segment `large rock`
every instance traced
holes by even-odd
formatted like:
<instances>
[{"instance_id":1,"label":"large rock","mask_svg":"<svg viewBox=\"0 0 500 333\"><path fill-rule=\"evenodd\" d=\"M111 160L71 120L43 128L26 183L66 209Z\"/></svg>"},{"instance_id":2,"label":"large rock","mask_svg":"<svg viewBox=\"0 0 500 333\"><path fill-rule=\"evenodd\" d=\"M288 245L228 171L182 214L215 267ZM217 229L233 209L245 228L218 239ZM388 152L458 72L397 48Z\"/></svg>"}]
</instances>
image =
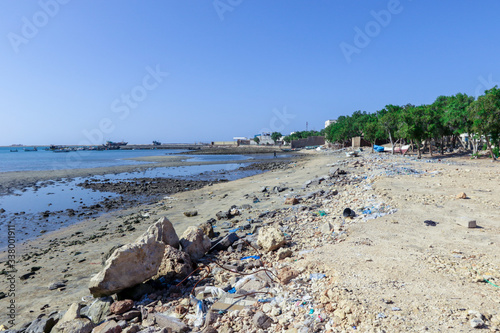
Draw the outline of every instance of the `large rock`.
<instances>
[{"instance_id":1,"label":"large rock","mask_svg":"<svg viewBox=\"0 0 500 333\"><path fill-rule=\"evenodd\" d=\"M203 232L201 229L193 226L190 226L184 233L181 238L180 242L183 250L190 255L191 259L194 262L198 260L204 256L206 252L210 249L211 243L209 239Z\"/></svg>"},{"instance_id":2,"label":"large rock","mask_svg":"<svg viewBox=\"0 0 500 333\"><path fill-rule=\"evenodd\" d=\"M122 332L122 329L120 325L113 320L111 320L105 322L94 328L93 333L118 333Z\"/></svg>"},{"instance_id":3,"label":"large rock","mask_svg":"<svg viewBox=\"0 0 500 333\"><path fill-rule=\"evenodd\" d=\"M168 245L165 248L164 255L156 276L154 277L158 278L164 276L168 279L183 278L190 274L193 270L191 259L188 253L179 250Z\"/></svg>"},{"instance_id":4,"label":"large rock","mask_svg":"<svg viewBox=\"0 0 500 333\"><path fill-rule=\"evenodd\" d=\"M264 330L269 328L272 324L273 323L272 319L261 311L259 311L254 315L252 320L254 325L259 328L264 329Z\"/></svg>"},{"instance_id":5,"label":"large rock","mask_svg":"<svg viewBox=\"0 0 500 333\"><path fill-rule=\"evenodd\" d=\"M86 318L81 318L80 312L82 305L77 303L73 303L56 325L52 328L51 333L90 333L95 325L88 319Z\"/></svg>"},{"instance_id":6,"label":"large rock","mask_svg":"<svg viewBox=\"0 0 500 333\"><path fill-rule=\"evenodd\" d=\"M162 242L166 245L169 245L175 248L179 249L179 239L172 224L166 217L162 217L154 224L150 226L146 232L146 234L153 234L157 235L156 240Z\"/></svg>"},{"instance_id":7,"label":"large rock","mask_svg":"<svg viewBox=\"0 0 500 333\"><path fill-rule=\"evenodd\" d=\"M97 324L104 320L108 313L110 308L111 303L113 303L113 299L110 297L104 297L95 300L91 305L86 307L81 310L81 314L86 316L90 318L93 323Z\"/></svg>"},{"instance_id":8,"label":"large rock","mask_svg":"<svg viewBox=\"0 0 500 333\"><path fill-rule=\"evenodd\" d=\"M179 319L174 317L168 316L160 313L156 313L154 314L156 322L156 323L160 328L164 328L171 331L172 332L185 332L189 330L189 327L185 324Z\"/></svg>"},{"instance_id":9,"label":"large rock","mask_svg":"<svg viewBox=\"0 0 500 333\"><path fill-rule=\"evenodd\" d=\"M51 333L90 333L95 325L87 318L78 318L73 320L59 323L52 329Z\"/></svg>"},{"instance_id":10,"label":"large rock","mask_svg":"<svg viewBox=\"0 0 500 333\"><path fill-rule=\"evenodd\" d=\"M196 210L191 210L193 211L188 211L184 212L184 215L187 217L193 217L198 215L198 211Z\"/></svg>"},{"instance_id":11,"label":"large rock","mask_svg":"<svg viewBox=\"0 0 500 333\"><path fill-rule=\"evenodd\" d=\"M213 245L213 249L220 251L224 251L225 250L229 247L235 242L239 239L239 238L235 232L232 232L227 235Z\"/></svg>"},{"instance_id":12,"label":"large rock","mask_svg":"<svg viewBox=\"0 0 500 333\"><path fill-rule=\"evenodd\" d=\"M212 238L216 237L215 236L212 224L211 225L208 221L203 223L199 226L207 237Z\"/></svg>"},{"instance_id":13,"label":"large rock","mask_svg":"<svg viewBox=\"0 0 500 333\"><path fill-rule=\"evenodd\" d=\"M282 232L276 228L272 227L267 227L269 228L264 228L260 230L257 241L257 245L259 245L264 251L268 252L273 251L283 246L287 242Z\"/></svg>"},{"instance_id":14,"label":"large rock","mask_svg":"<svg viewBox=\"0 0 500 333\"><path fill-rule=\"evenodd\" d=\"M111 304L109 311L114 314L121 314L125 312L126 312L132 308L134 304L133 300L127 299L125 300L117 301Z\"/></svg>"},{"instance_id":15,"label":"large rock","mask_svg":"<svg viewBox=\"0 0 500 333\"><path fill-rule=\"evenodd\" d=\"M299 272L289 267L283 267L278 273L278 278L281 282L282 283L286 285L293 279L297 277L299 274Z\"/></svg>"},{"instance_id":16,"label":"large rock","mask_svg":"<svg viewBox=\"0 0 500 333\"><path fill-rule=\"evenodd\" d=\"M72 304L62 317L60 321L61 322L69 321L81 317L80 312L82 308L82 305L78 303L72 303Z\"/></svg>"},{"instance_id":17,"label":"large rock","mask_svg":"<svg viewBox=\"0 0 500 333\"><path fill-rule=\"evenodd\" d=\"M150 227L146 233L137 239L134 243L123 246L117 249L108 259L105 266L102 271L92 277L88 288L94 297L108 296L130 287L137 285L154 276L157 272L162 260L165 248L165 244L159 240L166 239L165 235L162 235L163 229L159 228L165 221L159 221ZM170 224L168 219L166 225Z\"/></svg>"},{"instance_id":18,"label":"large rock","mask_svg":"<svg viewBox=\"0 0 500 333\"><path fill-rule=\"evenodd\" d=\"M29 327L26 329L26 333L49 333L55 325L59 320L59 316L57 312L56 312L54 313L53 313L47 317L39 317L31 323Z\"/></svg>"}]
</instances>

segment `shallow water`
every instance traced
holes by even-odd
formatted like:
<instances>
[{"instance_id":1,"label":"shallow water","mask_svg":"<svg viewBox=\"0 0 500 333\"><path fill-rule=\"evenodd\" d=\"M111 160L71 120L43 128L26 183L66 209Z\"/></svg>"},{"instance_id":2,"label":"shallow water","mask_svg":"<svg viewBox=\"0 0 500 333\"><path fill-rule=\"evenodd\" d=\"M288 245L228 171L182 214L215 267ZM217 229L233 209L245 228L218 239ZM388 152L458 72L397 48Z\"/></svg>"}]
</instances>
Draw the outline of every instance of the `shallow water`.
<instances>
[{"instance_id":1,"label":"shallow water","mask_svg":"<svg viewBox=\"0 0 500 333\"><path fill-rule=\"evenodd\" d=\"M96 217L104 212L102 210L91 215L83 214L83 207L100 203L106 199L118 199L120 195L109 192L102 192L84 188L76 185L88 179L95 181L125 181L137 178L167 178L190 179L210 181L223 180L233 180L257 174L263 172L258 170L237 170L241 167L250 163L230 163L228 164L218 164L190 166L149 168L142 171L80 177L72 179L65 179L58 181L46 181L40 182L35 186L20 190L16 190L13 194L0 196L0 207L6 211L0 215L0 229L6 229L7 224L15 223L17 232L16 237L18 242L34 238L45 232L49 232L78 222L86 218ZM6 237L0 237L0 249L4 248L7 243ZM77 211L77 215L69 216L67 212L68 208ZM248 157L237 157L236 160L249 159ZM221 157L215 161L220 161L227 157ZM147 200L147 198L136 198L140 200Z\"/></svg>"},{"instance_id":2,"label":"shallow water","mask_svg":"<svg viewBox=\"0 0 500 333\"><path fill-rule=\"evenodd\" d=\"M149 156L158 156L171 155L184 152L186 150L116 150L94 151L73 151L65 153L56 153L44 150L42 146L36 151L23 151L21 147L18 147L18 152L10 152L11 147L0 147L0 172L19 171L60 170L67 169L88 168L107 167L125 165L133 165L151 163L142 161L128 160L130 158Z\"/></svg>"}]
</instances>

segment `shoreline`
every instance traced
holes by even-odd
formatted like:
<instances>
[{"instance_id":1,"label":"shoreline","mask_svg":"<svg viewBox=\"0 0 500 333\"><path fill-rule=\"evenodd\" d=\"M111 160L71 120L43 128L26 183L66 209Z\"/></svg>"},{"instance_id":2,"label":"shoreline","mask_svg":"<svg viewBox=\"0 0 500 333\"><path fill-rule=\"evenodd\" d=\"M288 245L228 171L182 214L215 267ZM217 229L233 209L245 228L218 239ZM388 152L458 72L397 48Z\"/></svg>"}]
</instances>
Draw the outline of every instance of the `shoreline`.
<instances>
[{"instance_id":1,"label":"shoreline","mask_svg":"<svg viewBox=\"0 0 500 333\"><path fill-rule=\"evenodd\" d=\"M10 194L13 190L34 186L39 182L50 181L59 181L63 179L72 179L82 177L90 177L98 175L114 174L134 172L138 172L153 168L211 165L237 164L269 162L271 159L257 159L241 160L219 161L201 161L193 162L185 161L191 157L171 156L150 156L146 157L131 158L129 159L139 161L151 163L105 167L50 170L16 171L0 172L0 195Z\"/></svg>"},{"instance_id":2,"label":"shoreline","mask_svg":"<svg viewBox=\"0 0 500 333\"><path fill-rule=\"evenodd\" d=\"M167 166L177 167L207 165L242 164L249 164L230 171L216 170L195 175L174 177L146 177L140 174L133 178L120 180L102 179L98 180L92 177L102 174L109 175L114 172L135 169L136 166L124 166L124 168L108 167L70 170L62 170L68 177L58 181L54 176L62 173L34 171L28 174L16 172L20 179L14 178L18 189L24 190L30 186L42 189L46 187L53 188L54 182L70 191L74 203L78 202L74 189L85 189L97 193L102 193L102 200L88 200L62 208L48 210L44 208L39 211L23 211L29 209L12 210L8 212L0 211L0 215L4 221L0 225L6 226L10 223L16 223L22 230L23 235L17 238L22 242L32 241L46 233L51 233L78 223L90 218L96 218L102 215L127 208L148 204L159 201L164 196L200 188L216 183L232 180L224 178L232 175L237 179L276 168L274 164L290 163L291 158L283 159L271 159L194 162L184 162L186 158L167 156L150 156L131 159L143 161L153 161L158 163L144 165L144 169L150 170ZM48 202L50 207L55 200L42 195L41 200ZM4 251L8 243L1 241L0 251ZM80 177L85 174L88 176L78 182L74 181L75 177ZM31 177L39 179L35 184L30 181ZM43 190L49 194L55 190Z\"/></svg>"},{"instance_id":3,"label":"shoreline","mask_svg":"<svg viewBox=\"0 0 500 333\"><path fill-rule=\"evenodd\" d=\"M496 215L483 206L498 207L499 177L496 165L486 161L452 160L426 162L395 156L364 153L358 158L346 158L343 154L311 153L304 159L290 163L289 167L192 191L179 193L151 205L142 205L83 222L19 247L18 277L40 267L27 280L19 281L19 325L44 313L67 310L72 302L89 303L87 287L90 277L101 269L102 255L115 245L130 243L160 217L167 216L179 236L191 225L198 225L233 206L250 208L240 209L242 214L230 220L232 227L244 225L249 218L260 226L273 225L284 228L290 239L286 246L292 257L283 259L272 253L262 253L262 260L270 264L269 269L295 269L299 275L288 287L291 299L309 296L308 305L327 320L318 324L344 330L356 325L362 332L374 327L383 327L393 331L412 331L427 327L452 332L468 327L472 312L485 313L489 325L494 322L497 290L475 275L486 275L493 283L500 284L500 260L493 251L500 243L500 226ZM310 309L295 306L286 300L285 305L271 305L282 309L272 317L284 327L299 327ZM319 181L333 166L347 171L345 176L325 181ZM474 217L481 228L469 229L458 222L461 215ZM218 254L230 262L239 262L242 255L234 252ZM342 218L342 212L347 206L357 211L353 219ZM48 285L66 279L64 289L49 290ZM284 200L289 197L301 198L299 205L285 205ZM163 306L180 303L160 294ZM308 276L321 272L327 276L317 282ZM183 212L197 209L197 217L185 217ZM334 233L322 231L326 222L332 225ZM225 220L215 222L216 230L223 230ZM461 192L466 192L467 200L455 198ZM129 224L136 229L127 233L123 229ZM466 268L472 264L477 274L471 274ZM222 321L219 326L238 324ZM257 304L256 309L265 309L263 304ZM7 304L5 299L0 299L0 306ZM6 323L3 313L0 324ZM485 184L484 177L491 180Z\"/></svg>"}]
</instances>

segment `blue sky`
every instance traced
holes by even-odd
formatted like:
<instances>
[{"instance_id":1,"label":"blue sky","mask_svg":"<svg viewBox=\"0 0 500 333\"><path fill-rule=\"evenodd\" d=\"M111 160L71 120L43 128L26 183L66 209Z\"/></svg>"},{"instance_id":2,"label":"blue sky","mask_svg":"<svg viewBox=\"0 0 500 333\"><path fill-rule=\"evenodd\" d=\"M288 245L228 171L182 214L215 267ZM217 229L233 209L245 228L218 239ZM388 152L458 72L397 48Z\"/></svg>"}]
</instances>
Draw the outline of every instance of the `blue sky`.
<instances>
[{"instance_id":1,"label":"blue sky","mask_svg":"<svg viewBox=\"0 0 500 333\"><path fill-rule=\"evenodd\" d=\"M373 1L293 0L141 1L51 0L29 1L0 0L0 107L1 117L0 145L22 144L99 144L106 140L125 140L132 143L171 142L206 142L216 140L230 140L235 136L252 136L264 130L280 131L284 134L306 128L319 130L324 127L324 121L359 110L374 112L389 104L431 104L437 96L461 92L476 96L500 81L498 61L500 52L499 19L500 1Z\"/></svg>"}]
</instances>

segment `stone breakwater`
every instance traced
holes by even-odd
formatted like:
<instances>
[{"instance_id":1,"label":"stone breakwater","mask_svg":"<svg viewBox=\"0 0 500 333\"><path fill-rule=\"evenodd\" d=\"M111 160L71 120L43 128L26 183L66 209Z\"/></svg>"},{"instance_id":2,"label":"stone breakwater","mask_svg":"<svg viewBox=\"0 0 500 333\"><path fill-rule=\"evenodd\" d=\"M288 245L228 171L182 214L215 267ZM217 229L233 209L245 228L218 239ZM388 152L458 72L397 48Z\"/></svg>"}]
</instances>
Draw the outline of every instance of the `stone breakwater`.
<instances>
[{"instance_id":1,"label":"stone breakwater","mask_svg":"<svg viewBox=\"0 0 500 333\"><path fill-rule=\"evenodd\" d=\"M113 249L105 257L102 269L88 281L90 297L72 304L67 311L48 313L27 324L17 332L296 332L341 332L351 330L383 332L434 330L438 327L445 331L467 330L488 327L495 330L500 323L498 312L464 308L463 303L445 297L438 301L421 299L421 286L428 286L425 292L433 295L433 284L426 283L439 277L454 285L458 283L498 296L483 283L488 272L488 282L500 278L497 265L478 260L466 244L453 244L465 248L453 250L454 256L446 256L443 251L428 256L429 244L415 240L408 246L399 225L413 218L399 214L401 207L400 197L408 198L409 192L393 197L384 180L391 179L396 189L397 177L404 177L407 184L429 184L428 179L445 171L423 170L401 158L369 156L332 163L323 168L324 173L315 175L298 187L293 187L284 180L245 194L246 204L224 207L202 224L187 228L179 238L169 219L161 217L134 241ZM420 214L418 226L408 227L409 240L423 234L430 238L445 221L429 227ZM419 204L430 206L436 201L432 193L420 196L416 189L411 193ZM277 207L262 211L255 208L265 201L278 201ZM457 204L457 195L448 195L435 205ZM67 282L59 281L49 286L56 290L63 290ZM417 276L401 273L412 270L415 265L424 281ZM476 273L469 274L465 268L472 262ZM458 227L452 231L464 234L466 229ZM401 237L398 247L390 240ZM431 241L431 250L437 243L437 238ZM470 307L479 303L466 300ZM192 210L185 216L196 216ZM387 247L391 248L388 255L383 249ZM436 293L445 293L441 288Z\"/></svg>"}]
</instances>

